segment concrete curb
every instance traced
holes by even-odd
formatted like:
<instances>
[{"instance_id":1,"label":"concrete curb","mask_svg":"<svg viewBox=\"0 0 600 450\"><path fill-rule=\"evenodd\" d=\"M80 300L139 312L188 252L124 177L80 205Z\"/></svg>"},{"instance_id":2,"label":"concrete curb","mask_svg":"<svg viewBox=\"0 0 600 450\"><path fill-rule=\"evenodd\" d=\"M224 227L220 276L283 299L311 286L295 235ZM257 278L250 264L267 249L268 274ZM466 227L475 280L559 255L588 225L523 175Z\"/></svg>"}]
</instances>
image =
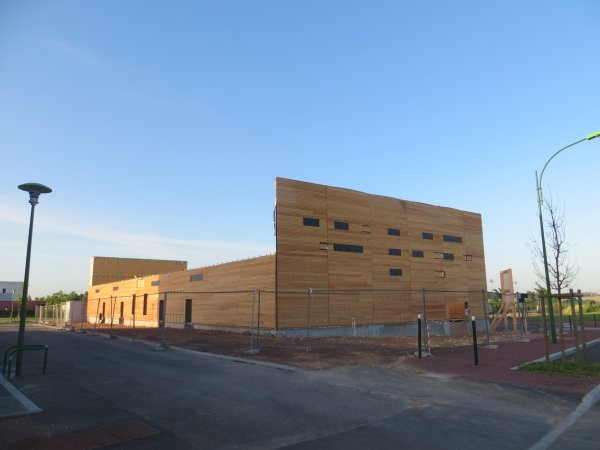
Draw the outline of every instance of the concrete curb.
<instances>
[{"instance_id":1,"label":"concrete curb","mask_svg":"<svg viewBox=\"0 0 600 450\"><path fill-rule=\"evenodd\" d=\"M531 450L544 450L549 448L560 436L564 432L600 400L600 384L584 396L581 402L574 411L573 411L564 419L551 431L547 434L535 444L528 449Z\"/></svg>"},{"instance_id":2,"label":"concrete curb","mask_svg":"<svg viewBox=\"0 0 600 450\"><path fill-rule=\"evenodd\" d=\"M303 370L297 367L264 361L253 360L242 358L216 354L188 349L177 347L170 347L173 349L179 351L196 354L196 355L207 356L222 359L228 360L234 362L245 364L267 367L273 369L280 370L292 373L296 373Z\"/></svg>"},{"instance_id":3,"label":"concrete curb","mask_svg":"<svg viewBox=\"0 0 600 450\"><path fill-rule=\"evenodd\" d=\"M44 411L36 405L30 400L22 393L11 383L7 380L4 377L0 376L0 383L7 391L10 394L22 405L25 411L17 413L11 414L0 414L0 418L15 417L19 416L36 414Z\"/></svg>"},{"instance_id":4,"label":"concrete curb","mask_svg":"<svg viewBox=\"0 0 600 450\"><path fill-rule=\"evenodd\" d=\"M535 360L527 362L517 366L511 367L510 370L518 370L522 367L529 364L539 362L543 362L546 360L545 356ZM550 355L549 356L550 361L555 361L561 358L561 352L557 352ZM592 347L596 345L600 344L600 339L596 339L586 343L586 348ZM574 355L576 350L575 346L565 350L565 355L568 356Z\"/></svg>"}]
</instances>

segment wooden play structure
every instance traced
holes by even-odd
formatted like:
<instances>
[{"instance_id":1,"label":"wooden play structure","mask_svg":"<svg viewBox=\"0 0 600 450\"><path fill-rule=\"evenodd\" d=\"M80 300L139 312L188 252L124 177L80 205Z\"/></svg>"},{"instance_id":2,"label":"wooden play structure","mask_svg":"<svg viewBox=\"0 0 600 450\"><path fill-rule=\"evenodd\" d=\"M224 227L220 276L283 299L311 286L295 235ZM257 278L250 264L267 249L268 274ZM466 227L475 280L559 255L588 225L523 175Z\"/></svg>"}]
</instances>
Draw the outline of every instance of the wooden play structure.
<instances>
[{"instance_id":1,"label":"wooden play structure","mask_svg":"<svg viewBox=\"0 0 600 450\"><path fill-rule=\"evenodd\" d=\"M495 331L499 323L502 321L504 322L504 330L508 331L508 321L509 313L512 318L513 326L513 330L517 331L517 319L516 296L513 286L513 282L512 269L507 269L500 272L501 288L501 305L490 325L490 331Z\"/></svg>"}]
</instances>

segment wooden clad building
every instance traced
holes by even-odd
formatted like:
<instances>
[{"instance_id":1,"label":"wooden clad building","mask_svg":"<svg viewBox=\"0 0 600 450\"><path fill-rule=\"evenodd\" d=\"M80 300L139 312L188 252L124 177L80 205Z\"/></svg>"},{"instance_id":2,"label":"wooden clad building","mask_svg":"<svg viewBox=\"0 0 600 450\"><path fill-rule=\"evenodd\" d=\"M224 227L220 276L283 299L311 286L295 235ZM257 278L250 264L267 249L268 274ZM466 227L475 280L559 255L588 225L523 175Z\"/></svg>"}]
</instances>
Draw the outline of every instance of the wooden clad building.
<instances>
[{"instance_id":1,"label":"wooden clad building","mask_svg":"<svg viewBox=\"0 0 600 450\"><path fill-rule=\"evenodd\" d=\"M262 328L281 329L304 327L309 316L313 326L325 327L409 322L423 309L423 288L428 291L427 313L430 319L448 319L457 310L463 311L464 301L473 299L470 293L482 292L486 287L481 215L475 213L277 177L275 221L276 253L272 255L190 270L178 270L92 286L89 290L88 318L98 317L99 305L110 300L112 315L128 323L133 319L156 326L163 312L167 323L246 328L253 326L259 303ZM483 311L482 302L470 303L471 312L480 316Z\"/></svg>"}]
</instances>

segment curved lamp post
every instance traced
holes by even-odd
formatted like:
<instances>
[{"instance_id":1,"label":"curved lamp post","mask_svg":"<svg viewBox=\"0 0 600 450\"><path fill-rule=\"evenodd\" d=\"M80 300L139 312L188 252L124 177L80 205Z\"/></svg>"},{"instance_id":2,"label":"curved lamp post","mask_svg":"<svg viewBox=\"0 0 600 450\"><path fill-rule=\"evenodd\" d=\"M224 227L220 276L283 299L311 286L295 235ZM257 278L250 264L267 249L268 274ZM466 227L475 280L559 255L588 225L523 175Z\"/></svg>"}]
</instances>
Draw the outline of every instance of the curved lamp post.
<instances>
[{"instance_id":1,"label":"curved lamp post","mask_svg":"<svg viewBox=\"0 0 600 450\"><path fill-rule=\"evenodd\" d=\"M40 194L49 193L53 191L48 187L37 183L26 183L18 186L18 188L29 193L30 197L29 203L31 204L31 208L26 260L25 273L23 286L21 310L20 311L20 321L18 337L18 347L15 373L17 376L21 375L22 365L22 356L23 350L26 318L28 295L28 288L31 248L35 205L38 204Z\"/></svg>"},{"instance_id":2,"label":"curved lamp post","mask_svg":"<svg viewBox=\"0 0 600 450\"><path fill-rule=\"evenodd\" d=\"M543 196L542 191L542 179L545 169L553 158L563 151L580 143L587 140L591 140L600 136L600 131L598 131L560 149L552 155L544 165L539 177L536 170L536 183L538 207L543 257L546 282L548 309L552 340L553 344L557 342L554 314L553 309L551 295L551 287L549 273L546 247L542 213Z\"/></svg>"}]
</instances>

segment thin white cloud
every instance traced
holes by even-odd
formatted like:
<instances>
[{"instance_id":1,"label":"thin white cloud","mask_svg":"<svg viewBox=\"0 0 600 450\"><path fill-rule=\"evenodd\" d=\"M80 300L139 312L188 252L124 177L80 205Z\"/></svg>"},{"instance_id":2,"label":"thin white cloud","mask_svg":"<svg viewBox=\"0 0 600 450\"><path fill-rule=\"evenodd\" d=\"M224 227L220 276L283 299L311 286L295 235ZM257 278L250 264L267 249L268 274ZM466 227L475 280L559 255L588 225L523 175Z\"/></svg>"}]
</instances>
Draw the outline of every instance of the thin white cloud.
<instances>
[{"instance_id":1,"label":"thin white cloud","mask_svg":"<svg viewBox=\"0 0 600 450\"><path fill-rule=\"evenodd\" d=\"M74 62L107 71L108 68L105 63L92 52L80 46L78 46L69 41L63 39L51 37L43 38L43 42L46 46L62 56Z\"/></svg>"},{"instance_id":2,"label":"thin white cloud","mask_svg":"<svg viewBox=\"0 0 600 450\"><path fill-rule=\"evenodd\" d=\"M172 238L149 233L141 233L105 228L99 228L74 218L46 219L36 219L35 228L67 236L82 238L113 245L119 246L132 252L143 251L146 255L149 251L159 254L164 254L166 250L170 253L190 254L198 252L221 253L229 255L236 254L243 256L253 255L257 256L272 251L270 248L264 246L232 242ZM18 223L27 226L29 218L21 213L17 214L12 208L5 208L0 222ZM179 247L180 251L174 250Z\"/></svg>"}]
</instances>

